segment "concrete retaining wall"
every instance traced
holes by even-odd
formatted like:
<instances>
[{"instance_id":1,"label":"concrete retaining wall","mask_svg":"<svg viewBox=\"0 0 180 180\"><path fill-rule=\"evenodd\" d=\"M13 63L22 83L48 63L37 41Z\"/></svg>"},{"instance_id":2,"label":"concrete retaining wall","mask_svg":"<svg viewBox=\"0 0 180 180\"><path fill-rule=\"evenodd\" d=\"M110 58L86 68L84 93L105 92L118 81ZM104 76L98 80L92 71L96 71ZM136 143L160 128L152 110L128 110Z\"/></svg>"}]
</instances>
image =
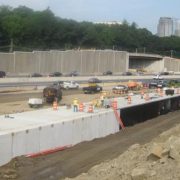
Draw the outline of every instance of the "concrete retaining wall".
<instances>
[{"instance_id":1,"label":"concrete retaining wall","mask_svg":"<svg viewBox=\"0 0 180 180\"><path fill-rule=\"evenodd\" d=\"M165 70L169 71L180 72L180 59L176 59L168 57L164 57L164 66Z\"/></svg>"},{"instance_id":2,"label":"concrete retaining wall","mask_svg":"<svg viewBox=\"0 0 180 180\"><path fill-rule=\"evenodd\" d=\"M56 72L56 71L64 73L68 73L75 70L83 74L99 73L100 74L108 70L115 72L120 72L127 71L128 67L128 61L129 57L127 52L114 51L110 50L79 50L81 51L76 50L60 51L53 50L51 51L42 51L24 52L4 53L0 53L0 69L10 73L22 74L25 73L33 73L35 72L44 74L48 74L51 72Z\"/></svg>"},{"instance_id":3,"label":"concrete retaining wall","mask_svg":"<svg viewBox=\"0 0 180 180\"><path fill-rule=\"evenodd\" d=\"M51 123L29 128L28 127L20 130L16 130L12 132L6 133L0 133L0 165L6 164L8 162L13 158L18 156L25 155L42 151L58 147L62 147L68 145L74 145L81 142L93 140L94 138L98 138L107 136L107 135L115 133L119 131L119 126L117 121L112 110L98 113L96 114L88 115L84 117L80 117L76 119L67 120L62 122Z\"/></svg>"},{"instance_id":4,"label":"concrete retaining wall","mask_svg":"<svg viewBox=\"0 0 180 180\"><path fill-rule=\"evenodd\" d=\"M0 53L0 71L13 72L14 72L14 68L15 64L14 59L14 53Z\"/></svg>"},{"instance_id":5,"label":"concrete retaining wall","mask_svg":"<svg viewBox=\"0 0 180 180\"><path fill-rule=\"evenodd\" d=\"M148 71L163 71L165 68L169 71L173 71L180 72L180 60L170 58L166 57L162 60L158 60L142 59L142 57L129 60L129 53L124 51L102 50L72 50L64 51L52 50L50 51L42 51L24 52L4 53L0 53L0 71L2 70L10 73L21 74L30 74L35 72L43 74L48 74L51 72L55 72L57 71L66 74L70 72L75 70L83 74L101 74L106 71L110 70L115 73L123 72L128 71L128 69L144 68Z\"/></svg>"}]
</instances>

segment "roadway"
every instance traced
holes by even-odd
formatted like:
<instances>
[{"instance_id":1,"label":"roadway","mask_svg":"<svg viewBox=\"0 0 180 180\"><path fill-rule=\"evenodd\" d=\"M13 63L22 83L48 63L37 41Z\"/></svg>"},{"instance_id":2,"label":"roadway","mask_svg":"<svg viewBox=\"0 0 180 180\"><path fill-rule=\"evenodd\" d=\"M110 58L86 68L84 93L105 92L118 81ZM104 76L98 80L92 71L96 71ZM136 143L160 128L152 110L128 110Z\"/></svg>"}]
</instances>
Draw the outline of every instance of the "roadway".
<instances>
[{"instance_id":1,"label":"roadway","mask_svg":"<svg viewBox=\"0 0 180 180\"><path fill-rule=\"evenodd\" d=\"M152 79L154 77L151 75L147 75L149 76L85 76L67 77L49 77L31 78L0 78L0 88L13 87L38 86L46 86L58 81L76 81L79 83L87 83L89 78L96 77L104 82L120 82L132 80L141 81L148 81ZM165 79L179 79L180 77L180 75L170 75L166 76L161 76Z\"/></svg>"}]
</instances>

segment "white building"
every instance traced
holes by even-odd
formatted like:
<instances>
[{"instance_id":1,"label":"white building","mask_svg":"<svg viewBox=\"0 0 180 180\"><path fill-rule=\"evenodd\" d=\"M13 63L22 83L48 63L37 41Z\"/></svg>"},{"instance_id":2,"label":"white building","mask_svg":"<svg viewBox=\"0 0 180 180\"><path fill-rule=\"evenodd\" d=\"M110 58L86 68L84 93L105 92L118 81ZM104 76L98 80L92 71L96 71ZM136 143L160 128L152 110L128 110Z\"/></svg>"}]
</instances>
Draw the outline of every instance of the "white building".
<instances>
[{"instance_id":1,"label":"white building","mask_svg":"<svg viewBox=\"0 0 180 180\"><path fill-rule=\"evenodd\" d=\"M158 26L157 31L157 35L160 37L164 37L173 35L173 19L169 17L160 17Z\"/></svg>"},{"instance_id":2,"label":"white building","mask_svg":"<svg viewBox=\"0 0 180 180\"><path fill-rule=\"evenodd\" d=\"M111 26L114 25L122 25L122 22L118 21L103 21L101 22L94 22L94 24L103 24Z\"/></svg>"},{"instance_id":3,"label":"white building","mask_svg":"<svg viewBox=\"0 0 180 180\"><path fill-rule=\"evenodd\" d=\"M180 38L180 19L175 19L174 22L174 27L175 25L174 30L174 34L175 36L179 36Z\"/></svg>"}]
</instances>

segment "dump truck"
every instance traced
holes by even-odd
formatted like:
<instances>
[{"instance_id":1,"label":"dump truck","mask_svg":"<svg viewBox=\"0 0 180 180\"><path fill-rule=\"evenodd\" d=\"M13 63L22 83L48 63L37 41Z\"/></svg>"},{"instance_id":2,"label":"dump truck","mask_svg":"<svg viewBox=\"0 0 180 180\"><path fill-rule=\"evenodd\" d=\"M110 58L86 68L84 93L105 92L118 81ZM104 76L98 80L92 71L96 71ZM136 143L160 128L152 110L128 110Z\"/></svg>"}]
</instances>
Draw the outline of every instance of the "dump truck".
<instances>
[{"instance_id":1,"label":"dump truck","mask_svg":"<svg viewBox=\"0 0 180 180\"><path fill-rule=\"evenodd\" d=\"M62 90L61 90L62 88L60 84L53 84L53 85L46 87L43 89L43 97L45 102L50 103L54 102L56 100L59 102L62 98Z\"/></svg>"},{"instance_id":2,"label":"dump truck","mask_svg":"<svg viewBox=\"0 0 180 180\"><path fill-rule=\"evenodd\" d=\"M102 87L98 85L95 83L89 83L87 87L83 87L83 92L86 94L90 94L100 92L102 91Z\"/></svg>"}]
</instances>

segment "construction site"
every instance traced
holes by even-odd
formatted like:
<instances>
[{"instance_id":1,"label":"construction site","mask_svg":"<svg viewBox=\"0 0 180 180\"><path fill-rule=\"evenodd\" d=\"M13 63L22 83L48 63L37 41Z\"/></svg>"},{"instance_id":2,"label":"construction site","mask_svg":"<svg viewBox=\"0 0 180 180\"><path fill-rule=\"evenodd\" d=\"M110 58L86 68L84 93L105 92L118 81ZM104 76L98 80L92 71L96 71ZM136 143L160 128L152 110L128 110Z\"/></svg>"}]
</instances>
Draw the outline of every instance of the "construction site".
<instances>
[{"instance_id":1,"label":"construction site","mask_svg":"<svg viewBox=\"0 0 180 180\"><path fill-rule=\"evenodd\" d=\"M143 54L109 50L72 50L68 51L45 51L0 53L0 66L2 71L7 73L0 80L0 180L13 179L24 180L55 179L110 179L135 180L150 179L154 180L175 179L180 179L179 169L180 165L179 133L180 107L180 63L178 59L151 54ZM52 72L64 73L59 77L51 77ZM65 75L74 70L79 73L69 76ZM130 74L130 70L141 70L141 72ZM42 74L42 76L28 76L32 73ZM160 73L169 73L162 77ZM159 72L155 76L152 72Z\"/></svg>"}]
</instances>

